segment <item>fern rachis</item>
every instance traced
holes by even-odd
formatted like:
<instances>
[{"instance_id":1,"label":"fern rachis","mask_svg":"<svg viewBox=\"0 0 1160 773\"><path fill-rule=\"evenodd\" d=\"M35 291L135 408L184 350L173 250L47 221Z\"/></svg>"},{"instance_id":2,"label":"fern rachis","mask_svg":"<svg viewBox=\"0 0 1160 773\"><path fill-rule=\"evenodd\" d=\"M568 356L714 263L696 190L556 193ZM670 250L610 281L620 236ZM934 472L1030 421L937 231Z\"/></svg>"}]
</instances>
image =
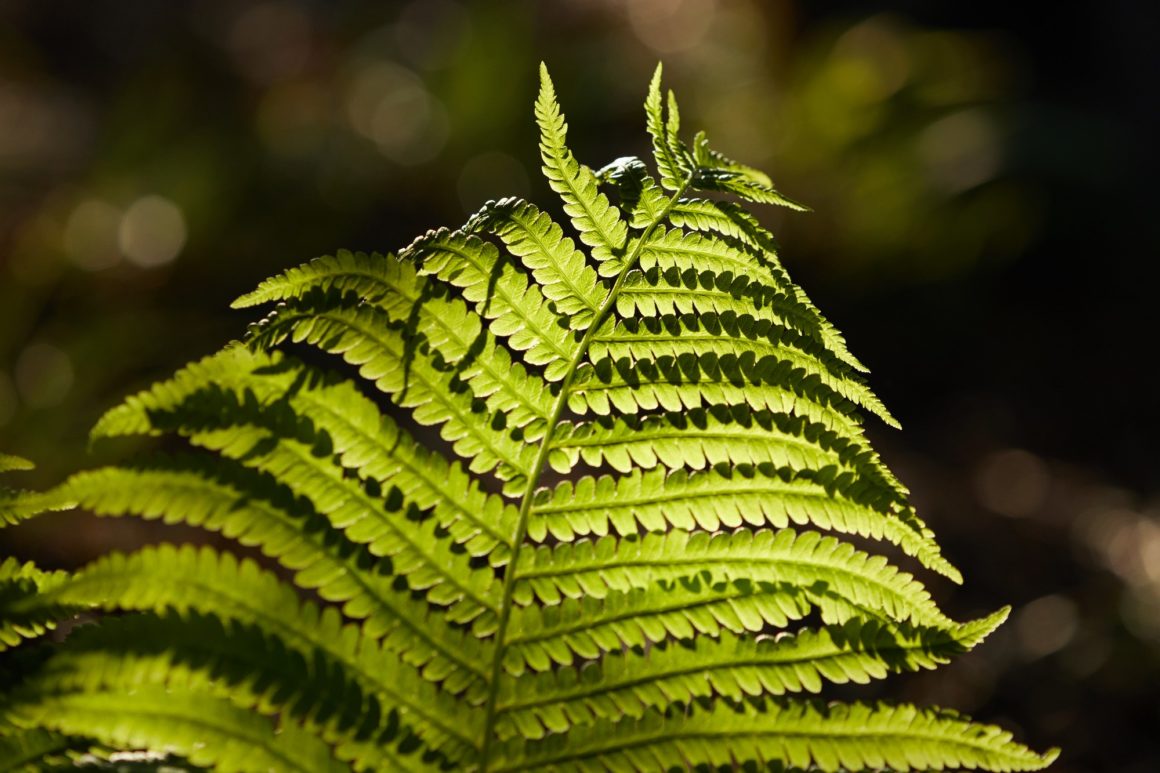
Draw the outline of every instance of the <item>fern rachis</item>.
<instances>
[{"instance_id":1,"label":"fern rachis","mask_svg":"<svg viewBox=\"0 0 1160 773\"><path fill-rule=\"evenodd\" d=\"M761 173L718 154L699 133L690 147L680 139L677 101L662 98L659 68L645 104L658 178L638 159L620 159L596 172L576 162L546 69L535 108L544 172L574 230L574 237L539 207L513 198L489 203L460 229L430 231L394 257L339 252L270 278L235 306L277 305L247 336L107 413L92 435L173 435L188 450L77 474L47 493L0 491L0 524L75 505L102 516L132 515L200 526L258 550L292 577L289 583L253 561L206 548L160 546L103 558L74 573L48 572L10 559L0 566L0 638L8 686L0 710L0 755L14 769L124 750L160 752L169 761L226 770L290 769L641 770L764 762L820 769L1040 769L1055 757L1032 753L1003 731L948 712L905 705L819 703L828 683L859 683L942 664L975 646L1006 617L1006 609L965 624L947 618L917 579L846 538L889 542L927 570L961 579L862 432L859 409L896 423L861 377L862 366L781 266L768 233L740 204L692 196L695 189L796 208ZM359 372L351 381L292 355L302 345L338 356ZM42 634L80 612L114 613L50 646ZM0 455L0 473L25 466ZM437 431L451 458L431 446Z\"/></svg>"}]
</instances>

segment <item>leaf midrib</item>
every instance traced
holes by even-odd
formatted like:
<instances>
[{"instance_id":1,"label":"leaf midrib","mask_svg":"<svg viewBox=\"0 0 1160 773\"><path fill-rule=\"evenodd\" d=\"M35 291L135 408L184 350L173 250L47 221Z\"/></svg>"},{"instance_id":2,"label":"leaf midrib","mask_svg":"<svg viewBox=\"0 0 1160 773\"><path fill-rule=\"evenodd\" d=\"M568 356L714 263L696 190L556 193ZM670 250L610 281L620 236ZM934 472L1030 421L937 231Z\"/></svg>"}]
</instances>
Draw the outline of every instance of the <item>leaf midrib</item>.
<instances>
[{"instance_id":1,"label":"leaf midrib","mask_svg":"<svg viewBox=\"0 0 1160 773\"><path fill-rule=\"evenodd\" d=\"M518 765L498 768L492 773L515 773L593 757L629 749L645 747L667 740L726 738L734 741L740 737L763 738L775 737L828 740L836 743L857 743L869 737L935 742L1019 761L1024 759L1015 754L990 747L965 736L956 737L934 731L924 732L914 728L877 730L868 728L863 724L851 730L826 732L818 730L797 729L791 730L762 730L758 729L738 730L734 728L710 729L674 732L666 727L654 732L595 749L564 750L558 755L537 761L534 768L522 761Z\"/></svg>"},{"instance_id":2,"label":"leaf midrib","mask_svg":"<svg viewBox=\"0 0 1160 773\"><path fill-rule=\"evenodd\" d=\"M696 554L674 558L624 557L601 561L598 556L591 560L563 567L553 566L532 568L523 573L519 579L555 578L602 571L611 568L639 567L644 568L670 568L678 566L747 566L782 565L823 569L837 575L846 575L851 583L863 583L874 586L883 597L893 599L915 623L941 625L952 623L933 609L929 599L910 599L900 589L894 588L876 574L867 575L835 562L828 562L815 555L796 557L754 555L750 556Z\"/></svg>"},{"instance_id":3,"label":"leaf midrib","mask_svg":"<svg viewBox=\"0 0 1160 773\"><path fill-rule=\"evenodd\" d=\"M747 497L762 498L768 495L775 495L781 498L799 497L804 498L823 498L829 500L831 496L821 484L801 481L797 487L792 483L757 485L755 479L745 478L739 484L722 477L726 485L710 487L700 490L690 489L674 492L664 491L655 495L627 496L617 489L615 502L601 505L595 498L589 502L578 502L574 500L563 504L547 503L533 506L532 511L538 514L553 514L598 511L613 511L666 504L688 500L715 499L722 497ZM849 505L874 512L879 512L850 501Z\"/></svg>"},{"instance_id":4,"label":"leaf midrib","mask_svg":"<svg viewBox=\"0 0 1160 773\"><path fill-rule=\"evenodd\" d=\"M691 173L668 200L664 208L644 230L624 264L612 287L574 353L562 379L522 498L517 525L513 539L512 553L505 576L500 605L500 619L496 631L496 643L490 675L490 681L482 743L481 770L485 773L489 770L491 742L495 734L495 723L499 681L503 672L502 664L507 643L506 638L518 569L518 558L525 539L530 510L539 481L553 447L553 435L566 411L571 383L597 332L614 309L620 292L630 272L638 261L643 245L690 185L692 177Z\"/></svg>"},{"instance_id":5,"label":"leaf midrib","mask_svg":"<svg viewBox=\"0 0 1160 773\"><path fill-rule=\"evenodd\" d=\"M577 617L572 624L543 629L533 634L513 637L508 643L513 644L527 645L559 638L563 639L580 631L593 629L598 626L607 627L626 620L643 618L641 610L631 609L625 612L595 619L582 617ZM676 612L701 609L729 602L736 599L753 598L764 596L787 595L783 588L767 591L749 591L735 590L731 592L722 592L712 597L687 603L683 602L667 606L660 606L647 610L647 616L658 617ZM724 629L728 627L719 623Z\"/></svg>"},{"instance_id":6,"label":"leaf midrib","mask_svg":"<svg viewBox=\"0 0 1160 773\"><path fill-rule=\"evenodd\" d=\"M540 706L577 701L608 693L632 689L641 685L696 674L707 674L714 671L764 666L789 667L802 664L823 663L850 658L868 658L875 663L874 654L881 652L910 652L916 650L932 651L932 647L919 639L912 641L877 644L862 650L842 648L832 640L828 641L818 636L822 631L805 630L816 637L805 644L797 637L790 641L798 645L798 653L783 647L771 647L769 652L754 651L736 659L729 659L730 652L719 653L717 660L709 662L700 661L671 664L667 670L614 682L591 684L578 683L571 691L561 691L499 706L500 713L529 710ZM695 659L708 653L689 652L690 657ZM772 694L781 694L798 691L790 688ZM898 671L888 663L883 664L888 671Z\"/></svg>"}]
</instances>

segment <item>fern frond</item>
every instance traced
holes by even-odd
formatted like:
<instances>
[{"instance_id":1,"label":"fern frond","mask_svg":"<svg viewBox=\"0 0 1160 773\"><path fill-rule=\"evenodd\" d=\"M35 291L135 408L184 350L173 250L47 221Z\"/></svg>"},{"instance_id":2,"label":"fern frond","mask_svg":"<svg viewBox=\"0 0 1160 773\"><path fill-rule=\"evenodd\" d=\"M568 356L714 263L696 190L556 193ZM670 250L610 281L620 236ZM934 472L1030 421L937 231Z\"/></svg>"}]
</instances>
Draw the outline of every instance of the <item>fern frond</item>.
<instances>
[{"instance_id":1,"label":"fern frond","mask_svg":"<svg viewBox=\"0 0 1160 773\"><path fill-rule=\"evenodd\" d=\"M396 576L404 577L412 590L423 591L430 602L449 607L448 619L467 624L487 612L494 618L498 601L490 572L471 570L465 554L452 553L446 541L436 539L433 520L417 528L400 513L390 515L359 486L344 486L340 475L329 479L339 490L328 495L283 488L270 477L250 474L221 462L211 466L206 460L177 458L150 469L106 468L79 474L62 485L67 496L99 516L135 515L146 518L185 523L221 533L248 546L255 546L293 572L298 586L315 590L323 597L366 612L361 616L397 618L394 583L364 569L373 559L363 554L358 543L366 543L373 557L389 556ZM333 513L328 500L341 502L363 516L356 526L339 532L346 524L341 509ZM313 506L295 498L303 495Z\"/></svg>"},{"instance_id":2,"label":"fern frond","mask_svg":"<svg viewBox=\"0 0 1160 773\"><path fill-rule=\"evenodd\" d=\"M397 710L386 711L377 696L351 677L344 666L319 651L297 651L259 628L234 622L223 623L213 616L188 613L180 617L174 615L121 617L79 630L42 665L26 677L16 692L18 703L21 696L86 692L135 692L144 687L162 687L172 694L205 692L228 700L234 705L301 722L304 729L341 750L339 756L351 762L358 759L357 749L371 741L390 757L399 757L399 739L408 731L400 725Z\"/></svg>"},{"instance_id":3,"label":"fern frond","mask_svg":"<svg viewBox=\"0 0 1160 773\"><path fill-rule=\"evenodd\" d=\"M673 225L693 231L714 234L749 258L776 282L777 286L785 289L795 297L803 312L820 331L829 348L838 352L841 360L857 371L866 372L867 368L850 353L843 336L817 309L802 288L791 281L777 257L777 247L772 234L765 230L752 214L734 202L699 199L689 199L678 203L673 207L670 218ZM880 404L874 412L890 425L897 427L897 423Z\"/></svg>"},{"instance_id":4,"label":"fern frond","mask_svg":"<svg viewBox=\"0 0 1160 773\"><path fill-rule=\"evenodd\" d=\"M468 221L463 230L486 232L499 237L513 256L521 260L534 277L545 297L554 303L558 312L566 318L570 330L586 330L594 320L600 308L604 294L595 271L586 263L583 253L576 249L574 243L550 217L530 203L517 198L505 198L488 204Z\"/></svg>"},{"instance_id":5,"label":"fern frond","mask_svg":"<svg viewBox=\"0 0 1160 773\"><path fill-rule=\"evenodd\" d=\"M506 351L491 344L482 352L474 351L480 342L481 318L467 311L462 305L436 297L412 264L394 257L341 252L335 257L322 257L263 282L257 290L236 300L234 307L246 307L276 301L312 299L354 299L348 306L371 303L382 309L391 323L414 322L407 332L411 335L419 335L449 363L459 363L470 353L485 366L477 371L487 371L486 381L475 392L486 397L507 386L499 375L512 366ZM494 246L475 239L469 244L463 236L438 241L443 266L448 267L456 286L468 288L468 299L477 303L484 318L501 320L508 336L529 327L540 336L514 335L510 343L518 350L528 349L542 340L551 345L547 355L539 351L539 365L566 355L563 332L558 329L557 320L539 301L538 290L517 272L506 271L498 282L493 272L499 269ZM509 402L491 406L496 411L522 407L527 415L517 412L511 417L519 427L536 418L543 420L544 408L526 400L529 389L525 381L510 390ZM461 374L469 382L479 380L483 373ZM495 298L484 298L482 287L495 294ZM427 239L429 250L435 252L435 240Z\"/></svg>"},{"instance_id":6,"label":"fern frond","mask_svg":"<svg viewBox=\"0 0 1160 773\"><path fill-rule=\"evenodd\" d=\"M929 568L961 582L961 574L944 558L931 532L911 509L894 510L891 503L849 474L838 475L759 464L733 467L719 466L696 472L658 468L644 472L637 470L621 478L584 476L574 484L564 481L553 490L541 490L532 504L528 535L540 543L549 535L566 542L578 536L604 536L611 530L622 536L665 531L670 527L685 530L699 528L709 532L746 526L782 528L809 525L828 530L888 541Z\"/></svg>"},{"instance_id":7,"label":"fern frond","mask_svg":"<svg viewBox=\"0 0 1160 773\"><path fill-rule=\"evenodd\" d=\"M667 123L661 89L662 65L658 65L651 80L645 104L646 116L646 127L651 139L662 186L667 190L674 191L680 187L681 182L693 172L693 161L681 145L674 129L679 128L679 118L676 126L671 126Z\"/></svg>"},{"instance_id":8,"label":"fern frond","mask_svg":"<svg viewBox=\"0 0 1160 773\"><path fill-rule=\"evenodd\" d=\"M346 769L332 755L329 747L317 737L304 732L292 723L277 723L218 697L196 693L173 692L167 689L143 687L130 690L96 690L35 694L6 708L14 722L47 728L66 734L79 732L116 747L152 749L182 754L195 764L212 766L216 771L246 773L257 770L301 771L308 773Z\"/></svg>"},{"instance_id":9,"label":"fern frond","mask_svg":"<svg viewBox=\"0 0 1160 773\"><path fill-rule=\"evenodd\" d=\"M640 267L645 271L656 268L663 272L673 270L684 272L689 270L710 271L723 275L730 274L743 284L738 288L743 290L746 284L768 282L771 289L780 290L775 284L775 276L772 271L764 270L760 262L724 241L704 237L694 231L687 231L677 228L657 228L648 240L643 243L640 254Z\"/></svg>"},{"instance_id":10,"label":"fern frond","mask_svg":"<svg viewBox=\"0 0 1160 773\"><path fill-rule=\"evenodd\" d=\"M440 427L440 432L459 456L471 460L470 470L481 473L493 471L513 489L527 480L535 453L534 447L513 438L509 432L490 425L485 407L463 388L463 383L453 370L441 371L432 359L418 351L416 342L403 327L394 325L384 312L372 306L335 306L316 298L317 304L301 303L281 308L272 314L255 333L252 343L267 348L285 341L315 345L357 367L361 376L371 382L401 407L415 409L411 416L420 424ZM491 376L499 371L500 365L493 362Z\"/></svg>"},{"instance_id":11,"label":"fern frond","mask_svg":"<svg viewBox=\"0 0 1160 773\"><path fill-rule=\"evenodd\" d=\"M596 361L606 358L616 361L689 355L697 357L752 357L756 363L771 362L772 366L786 374L782 377L796 392L828 404L842 405L835 395L873 413L893 427L898 423L881 402L856 375L846 372L845 362L827 356L827 351L801 336L768 320L757 320L748 315L722 314L682 314L620 320L613 329L594 336L590 358Z\"/></svg>"},{"instance_id":12,"label":"fern frond","mask_svg":"<svg viewBox=\"0 0 1160 773\"><path fill-rule=\"evenodd\" d=\"M629 415L622 418L598 417L590 421L562 424L552 447L571 464L556 468L566 472L580 459L592 467L607 464L619 472L630 472L635 465L649 470L660 465L673 470L684 467L698 471L719 464L772 464L778 467L819 470L834 466L858 475L867 487L879 490L884 498L904 504L906 491L867 446L808 419L788 414L751 410L746 406L713 406L683 411L668 411L641 417Z\"/></svg>"},{"instance_id":13,"label":"fern frond","mask_svg":"<svg viewBox=\"0 0 1160 773\"><path fill-rule=\"evenodd\" d=\"M649 174L646 164L637 157L623 157L610 162L596 174L600 182L615 183L621 207L629 219L630 228L639 231L647 230L650 225L662 223L680 201L667 198L656 182Z\"/></svg>"},{"instance_id":14,"label":"fern frond","mask_svg":"<svg viewBox=\"0 0 1160 773\"><path fill-rule=\"evenodd\" d=\"M333 256L320 257L265 280L253 291L238 298L231 304L232 308L248 308L268 303L296 299L316 290L335 290L342 294L353 294L370 303L391 303L394 288L415 283L415 272L412 266L391 256L373 255L340 250Z\"/></svg>"},{"instance_id":15,"label":"fern frond","mask_svg":"<svg viewBox=\"0 0 1160 773\"><path fill-rule=\"evenodd\" d=\"M0 652L16 646L26 639L35 638L54 628L57 621L71 616L75 611L72 607L64 605L48 605L26 612L20 609L29 600L58 586L67 580L67 574L61 571L51 572L41 571L32 562L22 563L12 557L7 557L0 565Z\"/></svg>"},{"instance_id":16,"label":"fern frond","mask_svg":"<svg viewBox=\"0 0 1160 773\"><path fill-rule=\"evenodd\" d=\"M845 622L848 607L833 607L828 600L831 593L845 602L873 612L883 621L908 621L917 625L945 628L954 624L938 610L926 589L910 575L899 571L880 556L871 556L835 538L808 531L800 534L785 528L777 532L748 530L714 535L677 530L635 538L587 540L521 553L515 599L520 603L558 604L563 597L603 596L610 592L676 581L705 571L714 580L747 579L752 582L791 582L807 591L821 609L827 622Z\"/></svg>"},{"instance_id":17,"label":"fern frond","mask_svg":"<svg viewBox=\"0 0 1160 773\"><path fill-rule=\"evenodd\" d=\"M347 668L348 672L389 707L398 707L431 746L461 757L477 742L465 722L470 715L450 696L463 692L468 702L477 701L486 685L485 650L470 637L460 635L437 618L430 618L420 606L411 604L410 617L399 617L388 631L372 623L361 629L345 625L335 609L300 603L292 589L252 564L211 550L162 546L127 556L114 555L101 559L75 575L70 581L38 596L36 604L66 604L111 610L196 612L256 626L310 659L317 650Z\"/></svg>"},{"instance_id":18,"label":"fern frond","mask_svg":"<svg viewBox=\"0 0 1160 773\"><path fill-rule=\"evenodd\" d=\"M591 170L577 162L566 144L567 125L557 102L554 87L545 65L541 64L540 75L540 89L535 108L536 119L540 129L540 149L544 173L552 189L560 195L564 203L564 211L569 215L581 241L591 249L591 254L598 264L598 273L602 276L615 276L620 270L620 263L613 263L613 258L622 259L626 251L628 238L626 225L605 195L598 190L597 179Z\"/></svg>"},{"instance_id":19,"label":"fern frond","mask_svg":"<svg viewBox=\"0 0 1160 773\"><path fill-rule=\"evenodd\" d=\"M707 274L716 274L713 281L717 288L739 297L750 296L757 305L775 309L778 317L772 318L805 337L814 340L843 362L857 369L865 369L848 351L844 338L820 316L806 298L789 279L770 252L726 239L706 238L694 231L688 232L675 228L665 231L659 229L642 245L640 266L646 273L652 270L669 277L679 276L688 284L696 273L703 284Z\"/></svg>"},{"instance_id":20,"label":"fern frond","mask_svg":"<svg viewBox=\"0 0 1160 773\"><path fill-rule=\"evenodd\" d=\"M405 339L408 350L399 355L404 371L423 355L419 343L431 351L431 363L437 371L451 364L457 378L470 386L476 398L485 399L490 410L504 413L513 426L523 428L532 422L544 423L548 409L546 385L526 373L522 365L513 363L510 353L483 330L483 317L469 310L461 301L444 299L427 293L436 291L417 277L411 284L392 288L394 299L405 301L386 311L386 318L378 320L357 315L364 303L355 296L313 291L298 302L307 312L324 311L332 324L358 339L365 346L382 346L382 342L366 332L378 326L394 324ZM259 330L258 335L270 336L272 328L278 327L280 311L275 312ZM331 344L318 339L309 343L323 343L326 350Z\"/></svg>"},{"instance_id":21,"label":"fern frond","mask_svg":"<svg viewBox=\"0 0 1160 773\"><path fill-rule=\"evenodd\" d=\"M464 298L475 305L476 312L482 317L491 320L490 329L495 336L506 339L514 350L521 352L530 364L546 366L545 377L555 381L562 377L573 346L568 330L569 320L556 312L541 293L541 289L509 260L501 257L495 246L469 233L439 229L416 239L403 253L419 265L421 273L436 277L462 290ZM530 388L520 384L519 389Z\"/></svg>"},{"instance_id":22,"label":"fern frond","mask_svg":"<svg viewBox=\"0 0 1160 773\"><path fill-rule=\"evenodd\" d=\"M675 266L662 271L659 267L630 273L617 300L617 312L622 318L655 317L678 314L727 315L737 319L749 318L785 329L808 341L814 341L833 356L858 368L857 362L849 357L839 336L833 334L832 329L819 326L797 296L758 284L750 283L748 279L730 272L718 273L711 270L681 269Z\"/></svg>"},{"instance_id":23,"label":"fern frond","mask_svg":"<svg viewBox=\"0 0 1160 773\"><path fill-rule=\"evenodd\" d=\"M0 528L13 526L43 514L71 509L75 504L50 492L20 491L12 491L0 488Z\"/></svg>"},{"instance_id":24,"label":"fern frond","mask_svg":"<svg viewBox=\"0 0 1160 773\"><path fill-rule=\"evenodd\" d=\"M875 707L862 704L816 704L767 700L734 708L719 704L708 710L693 710L687 714L650 714L641 720L605 721L571 730L566 737L557 735L533 742L513 741L504 746L503 762L494 771L581 770L651 771L781 760L796 768L829 771L876 769L904 771L957 768L1009 771L1040 770L1059 756L1055 749L1041 756L1012 741L1011 734L996 727L974 723L951 711L920 709L907 704Z\"/></svg>"},{"instance_id":25,"label":"fern frond","mask_svg":"<svg viewBox=\"0 0 1160 773\"><path fill-rule=\"evenodd\" d=\"M554 446L569 463L556 466L561 473L569 471L578 458L594 468L606 464L619 472L628 473L635 467L650 469L661 465L670 469L686 467L696 470L719 464L745 464L772 463L779 466L823 467L836 461L822 449L815 446L787 423L785 431L773 424L772 414L763 415L755 421L744 419L734 422L729 414L722 418L704 409L684 413L674 412L638 418L598 419L563 426Z\"/></svg>"},{"instance_id":26,"label":"fern frond","mask_svg":"<svg viewBox=\"0 0 1160 773\"><path fill-rule=\"evenodd\" d=\"M362 479L378 484L389 501L396 490L405 498L399 509L407 511L409 502L420 511L430 511L433 518L474 556L487 556L502 565L510 549L510 509L499 497L484 494L462 469L420 445L348 382L337 381L279 354L256 353L241 346L233 346L180 370L173 378L133 397L104 416L93 431L94 438L133 434L176 432L191 438L194 442L278 475L302 462L322 466L332 456L343 470L355 470ZM303 458L301 446L326 450L325 454L310 453Z\"/></svg>"},{"instance_id":27,"label":"fern frond","mask_svg":"<svg viewBox=\"0 0 1160 773\"><path fill-rule=\"evenodd\" d=\"M757 218L745 208L735 202L696 198L690 198L677 203L670 212L670 221L676 227L718 239L749 260L760 273L767 276L780 288L792 291L796 287L789 277L778 256L778 248L772 234L763 228ZM810 309L818 324L824 324L824 320L810 304L802 302Z\"/></svg>"},{"instance_id":28,"label":"fern frond","mask_svg":"<svg viewBox=\"0 0 1160 773\"><path fill-rule=\"evenodd\" d=\"M74 738L38 728L33 728L0 734L0 771L11 772L42 770L65 761L65 753L83 746Z\"/></svg>"},{"instance_id":29,"label":"fern frond","mask_svg":"<svg viewBox=\"0 0 1160 773\"><path fill-rule=\"evenodd\" d=\"M767 639L723 634L720 638L698 637L690 642L656 646L645 652L633 649L605 657L598 667L564 668L539 674L534 680L506 681L500 701L498 731L502 737L542 738L546 732L560 732L601 719L641 718L649 710L663 711L675 703L687 704L717 696L737 701L756 696L804 692L819 693L824 683L867 683L893 673L933 668L970 649L1007 618L1008 608L991 616L947 630L889 626L878 622L851 621L844 626L830 626Z\"/></svg>"},{"instance_id":30,"label":"fern frond","mask_svg":"<svg viewBox=\"0 0 1160 773\"><path fill-rule=\"evenodd\" d=\"M283 712L334 733L356 729L359 716L382 715L373 695L367 696L342 667L317 651L306 657L255 626L220 621L212 616L190 613L180 616L164 613L160 615L127 615L78 629L42 663L25 673L16 693L22 695L150 686L167 687L175 692L189 688L216 693L238 705L258 709L267 714Z\"/></svg>"},{"instance_id":31,"label":"fern frond","mask_svg":"<svg viewBox=\"0 0 1160 773\"><path fill-rule=\"evenodd\" d=\"M680 357L662 355L656 359L619 360L603 359L580 367L568 393L570 410L579 414L590 412L604 416L612 413L629 414L655 410L678 411L712 405L725 406L748 406L752 409L799 415L852 436L861 436L861 430L856 419L850 415L851 407L844 398L812 387L788 366L772 358L759 361L753 356L708 353L703 357L691 354Z\"/></svg>"},{"instance_id":32,"label":"fern frond","mask_svg":"<svg viewBox=\"0 0 1160 773\"><path fill-rule=\"evenodd\" d=\"M874 539L957 582L962 580L861 428L864 411L898 424L858 373L866 370L785 269L773 237L736 199L802 208L779 193L766 174L717 152L700 132L686 145L675 95L662 92L659 66L644 104L657 175L639 158L624 155L594 172L567 148L567 124L545 67L535 108L543 170L572 227L520 198L492 200L458 229L436 228L395 254L335 253L281 273L235 301L235 308L274 304L246 337L108 411L93 431L94 441L124 435L163 437L167 454L78 474L45 493L0 490L0 526L77 505L102 517L129 515L213 531L277 565L277 574L230 552L167 545L99 559L75 573L49 573L11 559L0 563L0 650L7 648L0 701L0 757L109 769L120 749L143 755L133 769L206 765L221 770L659 770L730 766L821 770L1040 769L1052 761L1013 742L1009 734L939 709L812 702L815 693L939 665L977 645L1008 612L961 624L944 615L924 585L883 556L853 547ZM80 615L96 624L42 637L56 622ZM28 465L0 454L0 473Z\"/></svg>"},{"instance_id":33,"label":"fern frond","mask_svg":"<svg viewBox=\"0 0 1160 773\"><path fill-rule=\"evenodd\" d=\"M703 573L660 585L664 593L655 593L655 586L634 587L624 591L612 591L601 597L564 598L559 604L547 606L532 605L512 610L516 632L509 640L504 665L508 672L518 677L528 669L542 672L558 665L571 666L579 659L593 660L624 647L642 647L669 639L688 640L700 635L720 636L724 630L737 634L760 632L767 627L786 628L790 622L804 618L813 607L806 593L788 582L756 583L749 580L711 581Z\"/></svg>"}]
</instances>

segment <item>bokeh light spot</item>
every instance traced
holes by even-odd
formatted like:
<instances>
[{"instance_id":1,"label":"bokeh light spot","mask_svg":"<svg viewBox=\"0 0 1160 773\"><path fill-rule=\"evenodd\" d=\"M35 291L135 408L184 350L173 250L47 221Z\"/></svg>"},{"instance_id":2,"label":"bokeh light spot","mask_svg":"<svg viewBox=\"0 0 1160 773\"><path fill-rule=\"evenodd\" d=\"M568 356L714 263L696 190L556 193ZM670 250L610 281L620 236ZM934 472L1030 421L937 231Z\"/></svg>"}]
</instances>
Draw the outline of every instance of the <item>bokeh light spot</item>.
<instances>
[{"instance_id":1,"label":"bokeh light spot","mask_svg":"<svg viewBox=\"0 0 1160 773\"><path fill-rule=\"evenodd\" d=\"M70 260L80 268L90 271L100 271L117 265L121 259L118 234L122 213L113 205L98 199L88 199L77 205L68 217L63 234L63 247Z\"/></svg>"},{"instance_id":2,"label":"bokeh light spot","mask_svg":"<svg viewBox=\"0 0 1160 773\"><path fill-rule=\"evenodd\" d=\"M16 387L20 397L27 406L34 408L47 408L58 404L66 397L74 382L74 372L70 357L63 351L50 343L39 341L29 345L22 351L17 359L14 374Z\"/></svg>"},{"instance_id":3,"label":"bokeh light spot","mask_svg":"<svg viewBox=\"0 0 1160 773\"><path fill-rule=\"evenodd\" d=\"M89 112L70 94L41 86L36 87L0 76L0 170L41 171L66 168L82 155L90 139L92 121Z\"/></svg>"},{"instance_id":4,"label":"bokeh light spot","mask_svg":"<svg viewBox=\"0 0 1160 773\"><path fill-rule=\"evenodd\" d=\"M638 39L657 52L670 54L690 49L700 43L713 24L716 7L716 0L634 0L625 3L630 24Z\"/></svg>"},{"instance_id":5,"label":"bokeh light spot","mask_svg":"<svg viewBox=\"0 0 1160 773\"><path fill-rule=\"evenodd\" d=\"M121 220L119 230L119 245L126 259L138 266L148 268L159 266L173 261L184 247L187 235L185 221L181 211L172 201L160 196L150 195L137 200L127 209Z\"/></svg>"},{"instance_id":6,"label":"bokeh light spot","mask_svg":"<svg viewBox=\"0 0 1160 773\"><path fill-rule=\"evenodd\" d=\"M842 88L844 97L851 102L878 102L890 97L905 85L910 75L910 61L900 35L894 24L886 17L873 17L849 29L837 40L832 51L833 63L844 75L836 85Z\"/></svg>"},{"instance_id":7,"label":"bokeh light spot","mask_svg":"<svg viewBox=\"0 0 1160 773\"><path fill-rule=\"evenodd\" d=\"M1031 602L1021 609L1015 617L1014 627L1020 651L1029 659L1037 659L1061 650L1073 639L1078 629L1078 615L1075 603L1067 597L1060 595L1049 595Z\"/></svg>"},{"instance_id":8,"label":"bokeh light spot","mask_svg":"<svg viewBox=\"0 0 1160 773\"><path fill-rule=\"evenodd\" d=\"M1137 524L1138 550L1141 560L1142 571L1153 586L1160 594L1160 522L1149 518L1141 518Z\"/></svg>"},{"instance_id":9,"label":"bokeh light spot","mask_svg":"<svg viewBox=\"0 0 1160 773\"><path fill-rule=\"evenodd\" d=\"M1127 583L1140 588L1149 589L1160 597L1160 522L1123 507L1111 507L1086 514L1076 525L1075 537L1090 548L1103 564Z\"/></svg>"},{"instance_id":10,"label":"bokeh light spot","mask_svg":"<svg viewBox=\"0 0 1160 773\"><path fill-rule=\"evenodd\" d=\"M1120 610L1125 625L1138 639L1149 640L1160 643L1160 593L1136 590L1125 593L1121 601Z\"/></svg>"},{"instance_id":11,"label":"bokeh light spot","mask_svg":"<svg viewBox=\"0 0 1160 773\"><path fill-rule=\"evenodd\" d=\"M408 69L390 62L376 62L364 68L356 75L347 99L348 119L356 132L375 142L383 155L400 164L419 164L433 159L443 147L448 133L447 120L442 105L426 88L421 79Z\"/></svg>"},{"instance_id":12,"label":"bokeh light spot","mask_svg":"<svg viewBox=\"0 0 1160 773\"><path fill-rule=\"evenodd\" d=\"M1044 461L1032 453L1018 449L1008 449L993 453L984 458L976 471L974 483L977 499L982 505L995 512L1012 517L1025 517L1031 515L1041 508L1047 496L1051 482L1050 473Z\"/></svg>"},{"instance_id":13,"label":"bokeh light spot","mask_svg":"<svg viewBox=\"0 0 1160 773\"><path fill-rule=\"evenodd\" d=\"M962 192L992 179L1000 169L1001 157L998 132L991 118L979 109L969 109L952 114L933 123L923 131L918 140L918 151L929 179L933 185L949 193Z\"/></svg>"}]
</instances>

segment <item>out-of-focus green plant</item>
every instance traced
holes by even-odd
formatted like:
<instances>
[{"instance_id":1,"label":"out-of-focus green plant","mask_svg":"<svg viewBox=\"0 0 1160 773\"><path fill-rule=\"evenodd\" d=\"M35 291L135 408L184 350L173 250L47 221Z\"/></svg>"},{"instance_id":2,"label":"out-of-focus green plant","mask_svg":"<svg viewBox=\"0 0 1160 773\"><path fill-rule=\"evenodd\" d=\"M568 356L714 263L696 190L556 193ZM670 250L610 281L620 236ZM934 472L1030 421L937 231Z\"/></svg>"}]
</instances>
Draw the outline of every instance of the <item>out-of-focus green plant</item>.
<instances>
[{"instance_id":1,"label":"out-of-focus green plant","mask_svg":"<svg viewBox=\"0 0 1160 773\"><path fill-rule=\"evenodd\" d=\"M862 279L876 273L912 281L951 276L973 269L980 260L998 261L1019 253L1033 237L1039 216L1035 195L1009 177L1010 114L1005 104L1015 87L1013 67L995 41L979 34L917 29L899 19L879 15L817 40L797 62L779 113L779 123L786 128L778 149L784 161L783 174L801 183L817 203L820 222L803 234L821 255L843 255L842 263L831 261L831 268Z\"/></svg>"}]
</instances>

